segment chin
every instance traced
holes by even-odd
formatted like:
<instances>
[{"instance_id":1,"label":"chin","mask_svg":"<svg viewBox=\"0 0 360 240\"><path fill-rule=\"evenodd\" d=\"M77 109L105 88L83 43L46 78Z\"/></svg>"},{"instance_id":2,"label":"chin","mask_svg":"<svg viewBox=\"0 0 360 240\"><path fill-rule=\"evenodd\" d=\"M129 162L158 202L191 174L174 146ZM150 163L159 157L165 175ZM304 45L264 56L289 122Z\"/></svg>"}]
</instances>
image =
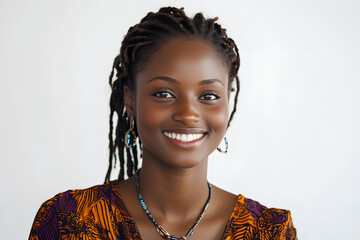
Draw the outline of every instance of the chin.
<instances>
[{"instance_id":1,"label":"chin","mask_svg":"<svg viewBox=\"0 0 360 240\"><path fill-rule=\"evenodd\" d=\"M175 156L169 157L163 157L163 163L170 167L175 168L184 169L197 168L195 167L207 166L207 162L208 158L205 156L199 156L199 154L195 154L193 153L189 154L183 153L185 154L179 154L178 156L174 157Z\"/></svg>"}]
</instances>

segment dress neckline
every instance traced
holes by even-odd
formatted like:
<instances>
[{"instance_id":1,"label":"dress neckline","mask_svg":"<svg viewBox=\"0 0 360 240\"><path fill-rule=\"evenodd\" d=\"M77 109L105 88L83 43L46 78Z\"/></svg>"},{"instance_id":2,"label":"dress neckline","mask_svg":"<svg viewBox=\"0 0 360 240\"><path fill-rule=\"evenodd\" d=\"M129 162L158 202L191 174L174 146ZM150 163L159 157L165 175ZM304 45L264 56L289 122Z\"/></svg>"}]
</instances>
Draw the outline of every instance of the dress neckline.
<instances>
[{"instance_id":1,"label":"dress neckline","mask_svg":"<svg viewBox=\"0 0 360 240\"><path fill-rule=\"evenodd\" d=\"M118 186L118 180L108 182L116 189L115 194L118 194L119 198L115 198L120 201L117 205L119 207L123 207L122 211L123 210L127 216L126 216L129 220L130 222L133 226L133 228L138 236L140 236L140 240L142 240L141 234L133 217L129 211L123 200L120 190ZM239 206L244 198L240 193L238 196L237 194L237 199L233 207L232 213L231 214L226 223L224 231L222 235L221 240L224 240L229 229L231 229L233 224L233 220L237 215L239 211Z\"/></svg>"}]
</instances>

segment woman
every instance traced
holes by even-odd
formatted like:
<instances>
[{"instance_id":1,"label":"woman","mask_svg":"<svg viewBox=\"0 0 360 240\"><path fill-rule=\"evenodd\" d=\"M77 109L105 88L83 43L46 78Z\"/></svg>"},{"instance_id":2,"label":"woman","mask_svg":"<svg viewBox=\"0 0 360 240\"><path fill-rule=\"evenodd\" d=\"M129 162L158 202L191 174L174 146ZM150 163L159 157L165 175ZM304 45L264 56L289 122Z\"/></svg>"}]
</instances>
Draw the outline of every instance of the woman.
<instances>
[{"instance_id":1,"label":"woman","mask_svg":"<svg viewBox=\"0 0 360 240\"><path fill-rule=\"evenodd\" d=\"M120 53L115 59L110 79L112 90L110 102L110 152L109 167L104 184L83 190L68 191L57 195L43 204L36 216L29 239L217 239L270 239L275 240L296 239L296 231L292 224L289 210L269 209L252 200L225 191L207 182L207 171L208 157L215 149L227 153L227 141L224 135L235 113L239 86L238 71L240 62L237 46L215 19L205 19L201 13L196 14L194 18L187 17L182 9L168 7L160 9L157 13L150 13L138 24L130 28L122 43ZM113 162L117 160L117 155L121 165L119 181L109 181ZM229 102L233 81L235 81L236 88L234 108L229 115ZM113 116L115 111L118 118L113 141ZM142 169L138 170L138 154L142 154ZM223 149L217 147L224 138L225 145ZM125 162L128 178L124 180Z\"/></svg>"}]
</instances>

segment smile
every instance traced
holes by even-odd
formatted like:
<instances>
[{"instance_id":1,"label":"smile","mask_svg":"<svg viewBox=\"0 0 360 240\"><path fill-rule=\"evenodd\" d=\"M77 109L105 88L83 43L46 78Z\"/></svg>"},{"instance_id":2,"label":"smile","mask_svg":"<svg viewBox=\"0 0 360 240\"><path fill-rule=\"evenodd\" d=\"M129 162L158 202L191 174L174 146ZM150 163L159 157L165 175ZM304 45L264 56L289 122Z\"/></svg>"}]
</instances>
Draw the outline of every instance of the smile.
<instances>
[{"instance_id":1,"label":"smile","mask_svg":"<svg viewBox=\"0 0 360 240\"><path fill-rule=\"evenodd\" d=\"M171 139L177 140L183 142L190 142L195 141L201 138L206 134L202 133L186 134L181 133L169 132L168 132L163 132L164 135Z\"/></svg>"}]
</instances>

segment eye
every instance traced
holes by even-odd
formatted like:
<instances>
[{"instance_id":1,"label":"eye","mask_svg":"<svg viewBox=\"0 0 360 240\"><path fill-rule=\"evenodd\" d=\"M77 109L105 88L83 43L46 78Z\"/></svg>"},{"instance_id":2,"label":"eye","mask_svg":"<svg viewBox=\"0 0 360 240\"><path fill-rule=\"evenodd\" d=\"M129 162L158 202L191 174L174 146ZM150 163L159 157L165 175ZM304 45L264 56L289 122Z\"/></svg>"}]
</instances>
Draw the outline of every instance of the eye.
<instances>
[{"instance_id":1,"label":"eye","mask_svg":"<svg viewBox=\"0 0 360 240\"><path fill-rule=\"evenodd\" d=\"M171 95L171 93L167 91L161 90L162 91L158 91L152 94L154 96L160 98L170 98L174 97L172 93Z\"/></svg>"},{"instance_id":2,"label":"eye","mask_svg":"<svg viewBox=\"0 0 360 240\"><path fill-rule=\"evenodd\" d=\"M198 99L203 100L211 100L209 101L215 100L220 98L220 96L216 94L212 93L208 93L206 94L205 94L199 97L201 98Z\"/></svg>"}]
</instances>

